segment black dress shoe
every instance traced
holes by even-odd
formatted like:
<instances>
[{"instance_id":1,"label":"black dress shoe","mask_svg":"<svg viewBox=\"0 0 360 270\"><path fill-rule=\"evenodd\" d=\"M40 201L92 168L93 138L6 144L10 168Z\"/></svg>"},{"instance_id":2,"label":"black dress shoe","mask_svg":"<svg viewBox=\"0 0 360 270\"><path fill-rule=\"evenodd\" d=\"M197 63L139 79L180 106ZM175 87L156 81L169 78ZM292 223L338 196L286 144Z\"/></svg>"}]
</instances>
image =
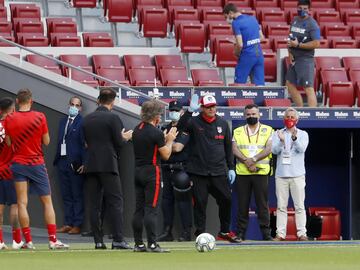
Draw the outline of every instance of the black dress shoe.
<instances>
[{"instance_id":1,"label":"black dress shoe","mask_svg":"<svg viewBox=\"0 0 360 270\"><path fill-rule=\"evenodd\" d=\"M161 248L159 245L160 244L154 243L148 246L148 252L161 253L169 253L170 251L171 250Z\"/></svg>"},{"instance_id":2,"label":"black dress shoe","mask_svg":"<svg viewBox=\"0 0 360 270\"><path fill-rule=\"evenodd\" d=\"M125 241L118 242L114 241L112 243L112 249L132 249L132 247Z\"/></svg>"},{"instance_id":3,"label":"black dress shoe","mask_svg":"<svg viewBox=\"0 0 360 270\"><path fill-rule=\"evenodd\" d=\"M145 244L141 244L139 245L135 244L134 247L133 251L136 252L147 252L147 248L146 248Z\"/></svg>"},{"instance_id":4,"label":"black dress shoe","mask_svg":"<svg viewBox=\"0 0 360 270\"><path fill-rule=\"evenodd\" d=\"M83 232L82 231L81 236L86 237L93 237L94 235L92 231L87 231L89 232Z\"/></svg>"},{"instance_id":5,"label":"black dress shoe","mask_svg":"<svg viewBox=\"0 0 360 270\"><path fill-rule=\"evenodd\" d=\"M95 245L95 249L107 249L106 245L103 243L96 243Z\"/></svg>"}]
</instances>

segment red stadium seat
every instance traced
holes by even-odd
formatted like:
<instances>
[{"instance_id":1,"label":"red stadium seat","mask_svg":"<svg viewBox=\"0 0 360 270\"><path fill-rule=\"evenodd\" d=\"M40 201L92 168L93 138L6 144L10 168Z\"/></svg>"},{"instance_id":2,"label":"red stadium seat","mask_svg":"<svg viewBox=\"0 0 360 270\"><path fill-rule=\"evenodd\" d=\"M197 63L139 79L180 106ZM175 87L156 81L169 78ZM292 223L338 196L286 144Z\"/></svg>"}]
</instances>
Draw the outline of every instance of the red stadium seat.
<instances>
[{"instance_id":1,"label":"red stadium seat","mask_svg":"<svg viewBox=\"0 0 360 270\"><path fill-rule=\"evenodd\" d=\"M18 43L27 47L46 47L49 45L49 41L47 37L44 36L40 33L18 33L17 36L17 41Z\"/></svg>"},{"instance_id":2,"label":"red stadium seat","mask_svg":"<svg viewBox=\"0 0 360 270\"><path fill-rule=\"evenodd\" d=\"M288 22L271 22L265 21L261 23L263 31L263 32L267 37L269 34L269 29L271 33L273 27L277 28L275 27L281 27L285 26L288 27L290 26L286 23ZM286 31L280 33L282 34L279 35L285 35L285 32ZM290 31L288 31L286 35L288 35L289 32ZM289 30L289 28L287 29Z\"/></svg>"},{"instance_id":3,"label":"red stadium seat","mask_svg":"<svg viewBox=\"0 0 360 270\"><path fill-rule=\"evenodd\" d=\"M149 38L153 37L164 38L167 36L168 16L167 10L164 8L144 8L142 11L142 17L143 23L142 27L141 27L143 31L144 37Z\"/></svg>"},{"instance_id":4,"label":"red stadium seat","mask_svg":"<svg viewBox=\"0 0 360 270\"><path fill-rule=\"evenodd\" d=\"M89 67L89 63L86 55L82 54L73 54L69 55L61 55L59 56L59 60L73 65L79 67ZM67 76L67 67L62 66L62 70L64 75Z\"/></svg>"},{"instance_id":5,"label":"red stadium seat","mask_svg":"<svg viewBox=\"0 0 360 270\"><path fill-rule=\"evenodd\" d=\"M347 36L351 36L351 28L348 26L337 26L339 25L333 26L329 26L325 25L324 30L324 35L326 38L336 36L341 36L339 37Z\"/></svg>"},{"instance_id":6,"label":"red stadium seat","mask_svg":"<svg viewBox=\"0 0 360 270\"><path fill-rule=\"evenodd\" d=\"M281 9L285 10L283 9L287 8L295 8L296 10L298 2L297 0L281 0L279 1Z\"/></svg>"},{"instance_id":7,"label":"red stadium seat","mask_svg":"<svg viewBox=\"0 0 360 270\"><path fill-rule=\"evenodd\" d=\"M166 7L170 10L171 7L189 7L193 8L193 4L191 0L169 0L165 1L165 7Z\"/></svg>"},{"instance_id":8,"label":"red stadium seat","mask_svg":"<svg viewBox=\"0 0 360 270\"><path fill-rule=\"evenodd\" d=\"M309 207L308 210L310 215L314 215L315 213L315 211L333 211L337 209L334 207Z\"/></svg>"},{"instance_id":9,"label":"red stadium seat","mask_svg":"<svg viewBox=\"0 0 360 270\"><path fill-rule=\"evenodd\" d=\"M351 30L352 34L352 36L356 41L359 38L360 34L360 22L356 23L356 25L354 24L355 25L351 25L352 31Z\"/></svg>"},{"instance_id":10,"label":"red stadium seat","mask_svg":"<svg viewBox=\"0 0 360 270\"><path fill-rule=\"evenodd\" d=\"M205 45L205 29L203 24L195 23L184 23L180 25L179 32L179 39L178 44L180 40L180 49L182 53L201 53L204 51Z\"/></svg>"},{"instance_id":11,"label":"red stadium seat","mask_svg":"<svg viewBox=\"0 0 360 270\"><path fill-rule=\"evenodd\" d=\"M51 36L51 45L55 47L81 47L81 38L75 34L69 33L71 34L59 33L52 33Z\"/></svg>"},{"instance_id":12,"label":"red stadium seat","mask_svg":"<svg viewBox=\"0 0 360 270\"><path fill-rule=\"evenodd\" d=\"M192 70L191 71L191 75L193 82L195 86L213 86L211 85L218 86L223 86L224 82L220 79L218 72L216 69L194 69Z\"/></svg>"},{"instance_id":13,"label":"red stadium seat","mask_svg":"<svg viewBox=\"0 0 360 270\"><path fill-rule=\"evenodd\" d=\"M218 36L227 36L225 35L231 36L233 37L232 39L234 40L233 33L232 28L231 26L222 22L213 22L208 24L208 29L206 37L206 41L209 40L210 42L214 41L215 37ZM210 48L211 53L212 51L212 49L214 48Z\"/></svg>"},{"instance_id":14,"label":"red stadium seat","mask_svg":"<svg viewBox=\"0 0 360 270\"><path fill-rule=\"evenodd\" d=\"M327 22L341 22L341 20L340 15L338 11L318 11L316 14L316 19L318 23Z\"/></svg>"},{"instance_id":15,"label":"red stadium seat","mask_svg":"<svg viewBox=\"0 0 360 270\"><path fill-rule=\"evenodd\" d=\"M12 36L5 33L5 35L2 35L2 38L10 41L15 42L15 38ZM13 46L5 42L1 42L0 40L0 47L8 47Z\"/></svg>"},{"instance_id":16,"label":"red stadium seat","mask_svg":"<svg viewBox=\"0 0 360 270\"><path fill-rule=\"evenodd\" d=\"M229 3L233 3L234 4L239 8L248 7L250 8L252 5L252 0L225 0L225 4Z\"/></svg>"},{"instance_id":17,"label":"red stadium seat","mask_svg":"<svg viewBox=\"0 0 360 270\"><path fill-rule=\"evenodd\" d=\"M288 37L286 36L279 36L281 37L275 36L277 37L270 37L270 40L272 44L272 47L275 53L278 50L276 49L284 48L288 48Z\"/></svg>"},{"instance_id":18,"label":"red stadium seat","mask_svg":"<svg viewBox=\"0 0 360 270\"><path fill-rule=\"evenodd\" d=\"M129 69L139 67L151 67L153 66L149 55L124 55L123 58L124 63L126 71L126 75L127 73L128 75Z\"/></svg>"},{"instance_id":19,"label":"red stadium seat","mask_svg":"<svg viewBox=\"0 0 360 270\"><path fill-rule=\"evenodd\" d=\"M336 10L340 11L340 10L344 8L347 9L355 9L359 8L359 0L335 0L335 6Z\"/></svg>"},{"instance_id":20,"label":"red stadium seat","mask_svg":"<svg viewBox=\"0 0 360 270\"><path fill-rule=\"evenodd\" d=\"M31 18L39 20L41 19L41 15L40 8L34 5L22 4L18 4L14 9L12 13L12 19L17 18Z\"/></svg>"},{"instance_id":21,"label":"red stadium seat","mask_svg":"<svg viewBox=\"0 0 360 270\"><path fill-rule=\"evenodd\" d=\"M223 13L221 9L209 8L205 7L207 8L203 8L202 13L200 13L200 18L201 22L206 21L220 21L226 23L226 21Z\"/></svg>"},{"instance_id":22,"label":"red stadium seat","mask_svg":"<svg viewBox=\"0 0 360 270\"><path fill-rule=\"evenodd\" d=\"M265 99L264 102L264 106L269 107L290 107L291 105L291 101L289 99L285 98L283 99Z\"/></svg>"},{"instance_id":23,"label":"red stadium seat","mask_svg":"<svg viewBox=\"0 0 360 270\"><path fill-rule=\"evenodd\" d=\"M234 54L234 45L233 41L225 38L221 38L216 40L215 51L216 66L219 67L234 67L237 65L238 59Z\"/></svg>"},{"instance_id":24,"label":"red stadium seat","mask_svg":"<svg viewBox=\"0 0 360 270\"><path fill-rule=\"evenodd\" d=\"M329 210L319 211L314 211L314 215L323 217L322 218L322 231L321 236L316 240L340 240L341 238L341 226L340 211L336 210Z\"/></svg>"},{"instance_id":25,"label":"red stadium seat","mask_svg":"<svg viewBox=\"0 0 360 270\"><path fill-rule=\"evenodd\" d=\"M49 20L47 21L48 27L48 36L51 37L51 34L56 33L65 33L72 36L73 35L77 35L77 25L75 22L66 20L62 20L62 18L58 18L55 20Z\"/></svg>"},{"instance_id":26,"label":"red stadium seat","mask_svg":"<svg viewBox=\"0 0 360 270\"><path fill-rule=\"evenodd\" d=\"M10 9L10 13L12 18L16 17L16 16L15 12L18 7L21 8L27 8L25 7L32 8L37 7L36 4L30 4L32 3L27 4L21 3L23 4L14 3L10 3L9 5Z\"/></svg>"},{"instance_id":27,"label":"red stadium seat","mask_svg":"<svg viewBox=\"0 0 360 270\"><path fill-rule=\"evenodd\" d=\"M27 20L29 21L19 21L16 27L16 32L19 33L39 33L44 34L44 27L42 23L43 22L37 21Z\"/></svg>"},{"instance_id":28,"label":"red stadium seat","mask_svg":"<svg viewBox=\"0 0 360 270\"><path fill-rule=\"evenodd\" d=\"M353 84L350 82L329 82L328 85L328 99L327 103L329 107L351 107L354 105L355 101L355 97Z\"/></svg>"},{"instance_id":29,"label":"red stadium seat","mask_svg":"<svg viewBox=\"0 0 360 270\"><path fill-rule=\"evenodd\" d=\"M94 69L96 73L97 73L100 68L108 68L121 67L120 60L118 55L93 55L92 60Z\"/></svg>"},{"instance_id":30,"label":"red stadium seat","mask_svg":"<svg viewBox=\"0 0 360 270\"><path fill-rule=\"evenodd\" d=\"M287 232L285 240L288 241L296 241L297 239L297 233L295 216L295 212L293 209L289 208L288 207L287 215L288 213L287 227L286 232Z\"/></svg>"},{"instance_id":31,"label":"red stadium seat","mask_svg":"<svg viewBox=\"0 0 360 270\"><path fill-rule=\"evenodd\" d=\"M349 73L349 77L355 87L356 87L360 86L360 68L353 68L355 69L350 69Z\"/></svg>"},{"instance_id":32,"label":"red stadium seat","mask_svg":"<svg viewBox=\"0 0 360 270\"><path fill-rule=\"evenodd\" d=\"M262 41L261 39L261 48L264 49L272 49L272 45L270 39L266 38L265 37Z\"/></svg>"},{"instance_id":33,"label":"red stadium seat","mask_svg":"<svg viewBox=\"0 0 360 270\"><path fill-rule=\"evenodd\" d=\"M39 55L29 54L27 56L26 54L26 59L28 62L41 67L48 68L59 68L59 65L54 61ZM53 55L49 55L47 56L53 57Z\"/></svg>"},{"instance_id":34,"label":"red stadium seat","mask_svg":"<svg viewBox=\"0 0 360 270\"><path fill-rule=\"evenodd\" d=\"M9 34L10 36L12 33L12 23L10 22L4 21L0 21L0 33L4 34L5 33Z\"/></svg>"},{"instance_id":35,"label":"red stadium seat","mask_svg":"<svg viewBox=\"0 0 360 270\"><path fill-rule=\"evenodd\" d=\"M360 22L360 10L358 9L356 10L348 10L345 12L344 13L344 22L348 23L347 24L351 23Z\"/></svg>"},{"instance_id":36,"label":"red stadium seat","mask_svg":"<svg viewBox=\"0 0 360 270\"><path fill-rule=\"evenodd\" d=\"M222 0L196 0L194 1L195 5L195 8L204 7L222 7L223 3L222 5Z\"/></svg>"},{"instance_id":37,"label":"red stadium seat","mask_svg":"<svg viewBox=\"0 0 360 270\"><path fill-rule=\"evenodd\" d=\"M98 86L98 82L93 76L77 70L73 69L72 68L71 73L71 79L82 83L87 85L91 87L96 87ZM89 72L92 72L92 67L80 67L80 68ZM66 76L69 77L70 73L70 72L67 72Z\"/></svg>"},{"instance_id":38,"label":"red stadium seat","mask_svg":"<svg viewBox=\"0 0 360 270\"><path fill-rule=\"evenodd\" d=\"M333 0L312 0L311 3L311 8L333 8L334 6Z\"/></svg>"},{"instance_id":39,"label":"red stadium seat","mask_svg":"<svg viewBox=\"0 0 360 270\"><path fill-rule=\"evenodd\" d=\"M110 34L108 33L83 33L83 41L84 47L114 47L114 43Z\"/></svg>"},{"instance_id":40,"label":"red stadium seat","mask_svg":"<svg viewBox=\"0 0 360 270\"><path fill-rule=\"evenodd\" d=\"M323 100L324 105L326 105L326 103L328 96L328 83L331 82L349 82L348 77L346 72L344 68L334 68L330 69L322 69L320 72L320 76L322 84Z\"/></svg>"},{"instance_id":41,"label":"red stadium seat","mask_svg":"<svg viewBox=\"0 0 360 270\"><path fill-rule=\"evenodd\" d=\"M331 48L341 48L346 49L344 48L352 49L357 48L357 41L350 38L349 40L348 37L343 37L341 38L327 38L330 39Z\"/></svg>"},{"instance_id":42,"label":"red stadium seat","mask_svg":"<svg viewBox=\"0 0 360 270\"><path fill-rule=\"evenodd\" d=\"M179 7L175 6L170 12L170 23L171 27L170 28L170 32L172 32L174 28L174 21L176 20L185 21L189 20L190 21L199 21L200 19L200 17L198 11L192 7Z\"/></svg>"},{"instance_id":43,"label":"red stadium seat","mask_svg":"<svg viewBox=\"0 0 360 270\"><path fill-rule=\"evenodd\" d=\"M328 40L326 39L320 39L320 47L318 48L329 48L330 45Z\"/></svg>"},{"instance_id":44,"label":"red stadium seat","mask_svg":"<svg viewBox=\"0 0 360 270\"><path fill-rule=\"evenodd\" d=\"M264 11L261 13L260 22L287 22L287 17L284 11L280 11L273 10L269 11Z\"/></svg>"},{"instance_id":45,"label":"red stadium seat","mask_svg":"<svg viewBox=\"0 0 360 270\"><path fill-rule=\"evenodd\" d=\"M267 53L263 51L264 55L265 76L265 81L270 82L275 82L276 80L277 73L276 64L276 53Z\"/></svg>"},{"instance_id":46,"label":"red stadium seat","mask_svg":"<svg viewBox=\"0 0 360 270\"><path fill-rule=\"evenodd\" d=\"M163 8L163 1L161 0L137 0L136 9L138 17L138 22L140 26L142 23L142 10L145 8Z\"/></svg>"},{"instance_id":47,"label":"red stadium seat","mask_svg":"<svg viewBox=\"0 0 360 270\"><path fill-rule=\"evenodd\" d=\"M257 8L262 7L278 7L278 0L253 0L253 7L257 9Z\"/></svg>"},{"instance_id":48,"label":"red stadium seat","mask_svg":"<svg viewBox=\"0 0 360 270\"><path fill-rule=\"evenodd\" d=\"M106 0L107 4L107 12L105 9L104 13L107 14L109 22L120 22L129 23L131 22L134 8L132 0Z\"/></svg>"},{"instance_id":49,"label":"red stadium seat","mask_svg":"<svg viewBox=\"0 0 360 270\"><path fill-rule=\"evenodd\" d=\"M166 67L161 69L160 70L160 75L161 81L164 86L191 86L193 85L192 81L188 80L186 68L184 67Z\"/></svg>"},{"instance_id":50,"label":"red stadium seat","mask_svg":"<svg viewBox=\"0 0 360 270\"><path fill-rule=\"evenodd\" d=\"M111 80L120 84L127 85L129 86L130 84L128 80L126 80L125 75L125 68L122 66L117 66L115 67L102 67L97 70L97 74L101 76ZM113 85L111 83L100 80L99 83L102 86L109 86Z\"/></svg>"},{"instance_id":51,"label":"red stadium seat","mask_svg":"<svg viewBox=\"0 0 360 270\"><path fill-rule=\"evenodd\" d=\"M0 21L7 21L7 11L6 7L2 6L0 6Z\"/></svg>"},{"instance_id":52,"label":"red stadium seat","mask_svg":"<svg viewBox=\"0 0 360 270\"><path fill-rule=\"evenodd\" d=\"M336 68L340 68L342 67L340 58L335 56L323 56L321 57L315 57L315 66L318 71L319 71L322 69Z\"/></svg>"},{"instance_id":53,"label":"red stadium seat","mask_svg":"<svg viewBox=\"0 0 360 270\"><path fill-rule=\"evenodd\" d=\"M155 67L144 67L140 68L138 67L134 67L136 68L131 68L129 71L129 80L131 85L136 86L147 86L145 85L154 86L155 84L156 76L156 72ZM160 85L158 81L156 85Z\"/></svg>"},{"instance_id":54,"label":"red stadium seat","mask_svg":"<svg viewBox=\"0 0 360 270\"><path fill-rule=\"evenodd\" d=\"M95 8L97 3L97 0L72 0L73 6L73 7L78 8Z\"/></svg>"},{"instance_id":55,"label":"red stadium seat","mask_svg":"<svg viewBox=\"0 0 360 270\"><path fill-rule=\"evenodd\" d=\"M344 57L342 58L343 64L346 70L357 69L359 69L360 67L360 57L356 57L353 56L349 57Z\"/></svg>"},{"instance_id":56,"label":"red stadium seat","mask_svg":"<svg viewBox=\"0 0 360 270\"><path fill-rule=\"evenodd\" d=\"M155 55L154 58L157 74L160 76L160 71L162 68L173 67L183 67L184 65L182 62L181 56L179 55Z\"/></svg>"},{"instance_id":57,"label":"red stadium seat","mask_svg":"<svg viewBox=\"0 0 360 270\"><path fill-rule=\"evenodd\" d=\"M254 100L252 99L227 99L227 105L231 107L244 107L250 104L254 104Z\"/></svg>"},{"instance_id":58,"label":"red stadium seat","mask_svg":"<svg viewBox=\"0 0 360 270\"><path fill-rule=\"evenodd\" d=\"M284 36L288 37L289 33L290 27L289 25L270 25L268 24L266 31L268 36Z\"/></svg>"}]
</instances>

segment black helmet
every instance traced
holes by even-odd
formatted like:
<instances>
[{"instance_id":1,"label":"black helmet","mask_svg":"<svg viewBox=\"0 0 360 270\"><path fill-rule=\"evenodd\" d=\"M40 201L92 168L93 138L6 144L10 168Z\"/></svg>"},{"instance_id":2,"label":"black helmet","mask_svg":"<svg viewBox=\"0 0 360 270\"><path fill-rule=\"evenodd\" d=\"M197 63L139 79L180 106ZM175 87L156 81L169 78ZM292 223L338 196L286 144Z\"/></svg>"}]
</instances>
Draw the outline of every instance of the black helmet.
<instances>
[{"instance_id":1,"label":"black helmet","mask_svg":"<svg viewBox=\"0 0 360 270\"><path fill-rule=\"evenodd\" d=\"M179 172L173 175L172 180L174 190L178 192L186 192L190 190L192 185L188 174L184 171L179 171Z\"/></svg>"}]
</instances>

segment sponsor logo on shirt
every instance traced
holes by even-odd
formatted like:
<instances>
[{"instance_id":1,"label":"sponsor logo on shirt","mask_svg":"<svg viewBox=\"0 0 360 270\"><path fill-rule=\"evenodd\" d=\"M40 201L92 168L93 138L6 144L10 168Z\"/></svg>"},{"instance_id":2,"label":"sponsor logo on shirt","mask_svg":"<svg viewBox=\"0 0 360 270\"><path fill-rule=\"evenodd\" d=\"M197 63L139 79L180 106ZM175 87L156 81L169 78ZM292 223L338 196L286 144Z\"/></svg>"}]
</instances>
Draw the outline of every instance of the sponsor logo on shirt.
<instances>
[{"instance_id":1,"label":"sponsor logo on shirt","mask_svg":"<svg viewBox=\"0 0 360 270\"><path fill-rule=\"evenodd\" d=\"M306 29L294 26L291 27L291 32L293 32L301 34L305 34Z\"/></svg>"},{"instance_id":2,"label":"sponsor logo on shirt","mask_svg":"<svg viewBox=\"0 0 360 270\"><path fill-rule=\"evenodd\" d=\"M248 45L246 46L249 46L260 43L260 39L258 38L256 39L248 40L246 44Z\"/></svg>"}]
</instances>

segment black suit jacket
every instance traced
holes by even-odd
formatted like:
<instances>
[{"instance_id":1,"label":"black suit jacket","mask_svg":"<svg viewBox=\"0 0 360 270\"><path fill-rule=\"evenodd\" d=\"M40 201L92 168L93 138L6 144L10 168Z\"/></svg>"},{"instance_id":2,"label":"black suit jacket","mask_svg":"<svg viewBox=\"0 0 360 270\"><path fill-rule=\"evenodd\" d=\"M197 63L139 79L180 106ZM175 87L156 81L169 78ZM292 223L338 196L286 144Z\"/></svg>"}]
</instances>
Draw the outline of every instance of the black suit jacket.
<instances>
[{"instance_id":1,"label":"black suit jacket","mask_svg":"<svg viewBox=\"0 0 360 270\"><path fill-rule=\"evenodd\" d=\"M106 107L99 106L96 111L88 115L84 118L83 125L85 140L88 148L85 166L86 173L96 173L103 172L119 174L118 163L118 153L123 143L121 132L123 128L123 124L119 116L109 111Z\"/></svg>"}]
</instances>

